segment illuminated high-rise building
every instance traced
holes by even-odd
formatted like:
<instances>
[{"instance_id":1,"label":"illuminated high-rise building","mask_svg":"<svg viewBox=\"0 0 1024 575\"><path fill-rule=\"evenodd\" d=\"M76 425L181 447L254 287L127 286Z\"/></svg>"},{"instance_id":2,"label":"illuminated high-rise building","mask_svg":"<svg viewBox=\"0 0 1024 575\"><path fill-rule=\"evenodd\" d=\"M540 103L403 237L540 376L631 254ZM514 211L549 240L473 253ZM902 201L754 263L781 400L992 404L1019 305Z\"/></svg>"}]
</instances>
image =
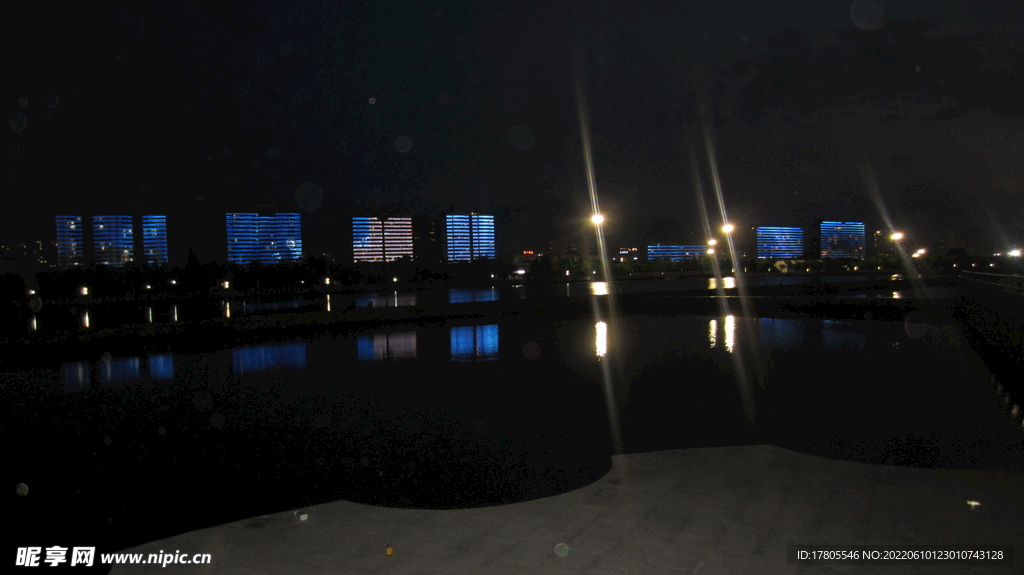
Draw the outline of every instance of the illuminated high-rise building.
<instances>
[{"instance_id":1,"label":"illuminated high-rise building","mask_svg":"<svg viewBox=\"0 0 1024 575\"><path fill-rule=\"evenodd\" d=\"M282 261L297 260L302 257L301 222L299 213L281 213L261 217L258 213L228 213L226 217L228 262L247 264L254 262L267 263L278 263Z\"/></svg>"},{"instance_id":2,"label":"illuminated high-rise building","mask_svg":"<svg viewBox=\"0 0 1024 575\"><path fill-rule=\"evenodd\" d=\"M803 257L804 251L804 238L803 229L798 227L788 227L758 226L756 232L757 258L784 259L797 259Z\"/></svg>"},{"instance_id":3,"label":"illuminated high-rise building","mask_svg":"<svg viewBox=\"0 0 1024 575\"><path fill-rule=\"evenodd\" d=\"M143 262L147 265L166 265L168 261L167 226L167 217L163 215L143 215L142 219L143 243Z\"/></svg>"},{"instance_id":4,"label":"illuminated high-rise building","mask_svg":"<svg viewBox=\"0 0 1024 575\"><path fill-rule=\"evenodd\" d=\"M61 268L65 268L83 265L84 261L85 250L83 234L84 228L81 216L57 215L56 220L57 266Z\"/></svg>"},{"instance_id":5,"label":"illuminated high-rise building","mask_svg":"<svg viewBox=\"0 0 1024 575\"><path fill-rule=\"evenodd\" d=\"M355 262L391 262L401 258L413 258L413 233L412 218L404 216L358 216L352 218L353 242L353 257Z\"/></svg>"},{"instance_id":6,"label":"illuminated high-rise building","mask_svg":"<svg viewBox=\"0 0 1024 575\"><path fill-rule=\"evenodd\" d=\"M865 227L864 222L848 222L819 220L817 228L819 233L818 239L820 243L820 257L824 259L845 258L865 258L865 248L866 244Z\"/></svg>"},{"instance_id":7,"label":"illuminated high-rise building","mask_svg":"<svg viewBox=\"0 0 1024 575\"><path fill-rule=\"evenodd\" d=\"M707 246L703 245L649 245L647 248L647 260L652 261L658 259L667 259L673 262L679 262L685 260L693 260L698 258L707 254Z\"/></svg>"},{"instance_id":8,"label":"illuminated high-rise building","mask_svg":"<svg viewBox=\"0 0 1024 575\"><path fill-rule=\"evenodd\" d=\"M445 233L447 257L448 262L467 261L495 258L495 239L494 216L472 213L467 215L455 214L446 214L445 219Z\"/></svg>"},{"instance_id":9,"label":"illuminated high-rise building","mask_svg":"<svg viewBox=\"0 0 1024 575\"><path fill-rule=\"evenodd\" d=\"M57 267L66 268L92 263L121 268L136 261L136 254L142 254L141 262L147 265L165 265L168 261L167 232L167 217L163 215L95 215L91 217L92 224L90 230L84 225L85 217L61 215L56 217L56 231ZM135 230L141 230L141 235Z\"/></svg>"},{"instance_id":10,"label":"illuminated high-rise building","mask_svg":"<svg viewBox=\"0 0 1024 575\"><path fill-rule=\"evenodd\" d=\"M115 267L122 267L134 261L134 233L131 215L97 215L92 217L93 223L93 237L94 259L95 263Z\"/></svg>"}]
</instances>

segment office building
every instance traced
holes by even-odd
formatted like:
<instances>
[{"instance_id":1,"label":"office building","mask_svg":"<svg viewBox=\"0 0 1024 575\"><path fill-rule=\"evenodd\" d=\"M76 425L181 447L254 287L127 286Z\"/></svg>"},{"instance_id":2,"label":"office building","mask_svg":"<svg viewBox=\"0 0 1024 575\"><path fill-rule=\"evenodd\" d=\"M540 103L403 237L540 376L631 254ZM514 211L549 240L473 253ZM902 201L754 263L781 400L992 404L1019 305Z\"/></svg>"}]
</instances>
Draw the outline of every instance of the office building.
<instances>
[{"instance_id":1,"label":"office building","mask_svg":"<svg viewBox=\"0 0 1024 575\"><path fill-rule=\"evenodd\" d=\"M467 215L459 214L446 214L445 219L445 231L447 262L461 262L495 258L495 239L494 216L472 213Z\"/></svg>"},{"instance_id":2,"label":"office building","mask_svg":"<svg viewBox=\"0 0 1024 575\"><path fill-rule=\"evenodd\" d=\"M707 254L707 246L703 245L651 245L647 247L647 260L652 261L659 259L666 259L676 263L685 260L693 260L701 257Z\"/></svg>"},{"instance_id":3,"label":"office building","mask_svg":"<svg viewBox=\"0 0 1024 575\"><path fill-rule=\"evenodd\" d=\"M412 259L414 255L413 244L413 222L411 217L405 216L378 216L358 216L352 218L353 248L353 258L355 262L392 262L401 258Z\"/></svg>"},{"instance_id":4,"label":"office building","mask_svg":"<svg viewBox=\"0 0 1024 575\"><path fill-rule=\"evenodd\" d=\"M804 238L803 229L798 227L758 226L756 230L756 249L758 258L783 259L794 259L801 258L804 253Z\"/></svg>"},{"instance_id":5,"label":"office building","mask_svg":"<svg viewBox=\"0 0 1024 575\"><path fill-rule=\"evenodd\" d=\"M819 258L826 259L846 258L851 259L865 257L865 248L866 244L865 227L864 222L847 222L819 220L817 227L818 233L817 239Z\"/></svg>"},{"instance_id":6,"label":"office building","mask_svg":"<svg viewBox=\"0 0 1024 575\"><path fill-rule=\"evenodd\" d=\"M263 216L257 213L227 213L226 217L228 262L246 265L255 262L269 264L302 259L301 216L297 213L281 213Z\"/></svg>"}]
</instances>

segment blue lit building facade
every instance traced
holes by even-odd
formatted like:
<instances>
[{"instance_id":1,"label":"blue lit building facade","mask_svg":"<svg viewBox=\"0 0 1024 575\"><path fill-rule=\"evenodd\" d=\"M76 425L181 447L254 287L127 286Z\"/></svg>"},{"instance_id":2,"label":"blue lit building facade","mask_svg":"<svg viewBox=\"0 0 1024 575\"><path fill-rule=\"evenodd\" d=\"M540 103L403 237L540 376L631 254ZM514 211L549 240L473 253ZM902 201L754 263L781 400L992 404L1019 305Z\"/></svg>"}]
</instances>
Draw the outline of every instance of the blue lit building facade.
<instances>
[{"instance_id":1,"label":"blue lit building facade","mask_svg":"<svg viewBox=\"0 0 1024 575\"><path fill-rule=\"evenodd\" d=\"M758 226L756 230L756 245L758 258L782 259L798 259L804 256L804 236L803 229L798 227L788 227Z\"/></svg>"},{"instance_id":2,"label":"blue lit building facade","mask_svg":"<svg viewBox=\"0 0 1024 575\"><path fill-rule=\"evenodd\" d=\"M820 248L820 258L825 259L857 259L865 257L866 238L864 222L852 222L830 221L821 220L818 225Z\"/></svg>"},{"instance_id":3,"label":"blue lit building facade","mask_svg":"<svg viewBox=\"0 0 1024 575\"><path fill-rule=\"evenodd\" d=\"M91 217L91 225L88 229L85 224L86 219L81 216L60 215L56 217L57 264L59 268L68 268L92 263L115 267L123 267L136 261L136 255L142 253L141 261L146 265L164 265L168 263L167 217L163 215L95 215ZM141 230L141 235L135 230Z\"/></svg>"},{"instance_id":4,"label":"blue lit building facade","mask_svg":"<svg viewBox=\"0 0 1024 575\"><path fill-rule=\"evenodd\" d=\"M413 244L413 226L411 217L359 216L352 218L353 242L353 258L355 262L391 262L403 257L411 259L414 255Z\"/></svg>"},{"instance_id":5,"label":"blue lit building facade","mask_svg":"<svg viewBox=\"0 0 1024 575\"><path fill-rule=\"evenodd\" d=\"M256 262L267 264L278 263L282 261L297 260L302 257L301 216L297 213L279 213L274 215L262 216L257 213L228 213L226 217L228 262L245 265Z\"/></svg>"},{"instance_id":6,"label":"blue lit building facade","mask_svg":"<svg viewBox=\"0 0 1024 575\"><path fill-rule=\"evenodd\" d=\"M446 214L445 219L445 230L447 261L452 262L471 261L481 259L495 259L495 235L494 216L471 213L467 215L457 214Z\"/></svg>"},{"instance_id":7,"label":"blue lit building facade","mask_svg":"<svg viewBox=\"0 0 1024 575\"><path fill-rule=\"evenodd\" d=\"M66 268L83 265L85 252L84 237L84 228L81 216L57 215L56 222L57 264L59 268Z\"/></svg>"},{"instance_id":8,"label":"blue lit building facade","mask_svg":"<svg viewBox=\"0 0 1024 575\"><path fill-rule=\"evenodd\" d=\"M697 259L707 254L707 246L701 245L697 246L691 245L651 245L647 247L647 260L652 261L658 259L667 259L673 262L679 262L685 260L692 260Z\"/></svg>"},{"instance_id":9,"label":"blue lit building facade","mask_svg":"<svg viewBox=\"0 0 1024 575\"><path fill-rule=\"evenodd\" d=\"M167 227L167 217L163 215L143 215L142 219L143 245L143 262L147 265L161 266L168 264Z\"/></svg>"},{"instance_id":10,"label":"blue lit building facade","mask_svg":"<svg viewBox=\"0 0 1024 575\"><path fill-rule=\"evenodd\" d=\"M134 233L131 216L123 215L95 215L93 219L93 234L94 260L97 264L115 267L123 267L134 260Z\"/></svg>"}]
</instances>

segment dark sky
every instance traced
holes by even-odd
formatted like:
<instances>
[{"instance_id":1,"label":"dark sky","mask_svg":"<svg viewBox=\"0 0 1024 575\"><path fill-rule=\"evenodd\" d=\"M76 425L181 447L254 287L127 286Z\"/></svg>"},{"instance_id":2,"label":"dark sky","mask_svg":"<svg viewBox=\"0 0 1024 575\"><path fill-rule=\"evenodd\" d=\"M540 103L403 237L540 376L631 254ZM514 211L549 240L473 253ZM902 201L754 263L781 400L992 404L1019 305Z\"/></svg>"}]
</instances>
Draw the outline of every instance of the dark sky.
<instances>
[{"instance_id":1,"label":"dark sky","mask_svg":"<svg viewBox=\"0 0 1024 575\"><path fill-rule=\"evenodd\" d=\"M9 116L0 240L53 239L53 215L141 211L169 214L173 259L193 245L204 260L223 259L223 213L265 204L303 212L307 252L338 252L350 233L343 217L353 208L396 203L426 214L449 208L490 210L499 217L499 235L506 250L540 248L559 229L582 225L588 209L573 83L577 78L586 96L598 188L613 244L638 242L651 235L653 217L674 220L683 232L700 232L687 153L694 146L705 183L708 167L697 109L702 104L713 127L724 198L732 219L740 225L808 225L818 218L882 222L864 174L869 172L893 223L927 246L946 240L988 250L1024 240L1024 11L1018 2L923 0L684 2L382 2L152 2L65 7L26 2L8 12L4 110Z\"/></svg>"}]
</instances>

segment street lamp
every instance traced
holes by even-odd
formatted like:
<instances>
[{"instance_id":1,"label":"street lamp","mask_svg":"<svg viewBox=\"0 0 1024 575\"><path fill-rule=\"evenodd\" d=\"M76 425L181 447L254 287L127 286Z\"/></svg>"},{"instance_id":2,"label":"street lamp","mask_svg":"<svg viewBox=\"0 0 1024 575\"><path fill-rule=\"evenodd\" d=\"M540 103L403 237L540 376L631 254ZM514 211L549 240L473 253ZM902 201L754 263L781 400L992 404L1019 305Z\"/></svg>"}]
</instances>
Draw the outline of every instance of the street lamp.
<instances>
[{"instance_id":1,"label":"street lamp","mask_svg":"<svg viewBox=\"0 0 1024 575\"><path fill-rule=\"evenodd\" d=\"M717 240L713 238L711 239L709 239L707 243L710 246L714 246L717 244Z\"/></svg>"},{"instance_id":2,"label":"street lamp","mask_svg":"<svg viewBox=\"0 0 1024 575\"><path fill-rule=\"evenodd\" d=\"M898 241L904 238L904 234L900 232L895 232L890 235L890 239L894 241Z\"/></svg>"},{"instance_id":3,"label":"street lamp","mask_svg":"<svg viewBox=\"0 0 1024 575\"><path fill-rule=\"evenodd\" d=\"M723 233L729 234L730 233L734 230L734 226L731 224L727 223L723 225L721 229Z\"/></svg>"},{"instance_id":4,"label":"street lamp","mask_svg":"<svg viewBox=\"0 0 1024 575\"><path fill-rule=\"evenodd\" d=\"M596 225L601 225L599 224L603 223L604 219L603 215L599 214L594 214L591 218L592 223Z\"/></svg>"}]
</instances>

